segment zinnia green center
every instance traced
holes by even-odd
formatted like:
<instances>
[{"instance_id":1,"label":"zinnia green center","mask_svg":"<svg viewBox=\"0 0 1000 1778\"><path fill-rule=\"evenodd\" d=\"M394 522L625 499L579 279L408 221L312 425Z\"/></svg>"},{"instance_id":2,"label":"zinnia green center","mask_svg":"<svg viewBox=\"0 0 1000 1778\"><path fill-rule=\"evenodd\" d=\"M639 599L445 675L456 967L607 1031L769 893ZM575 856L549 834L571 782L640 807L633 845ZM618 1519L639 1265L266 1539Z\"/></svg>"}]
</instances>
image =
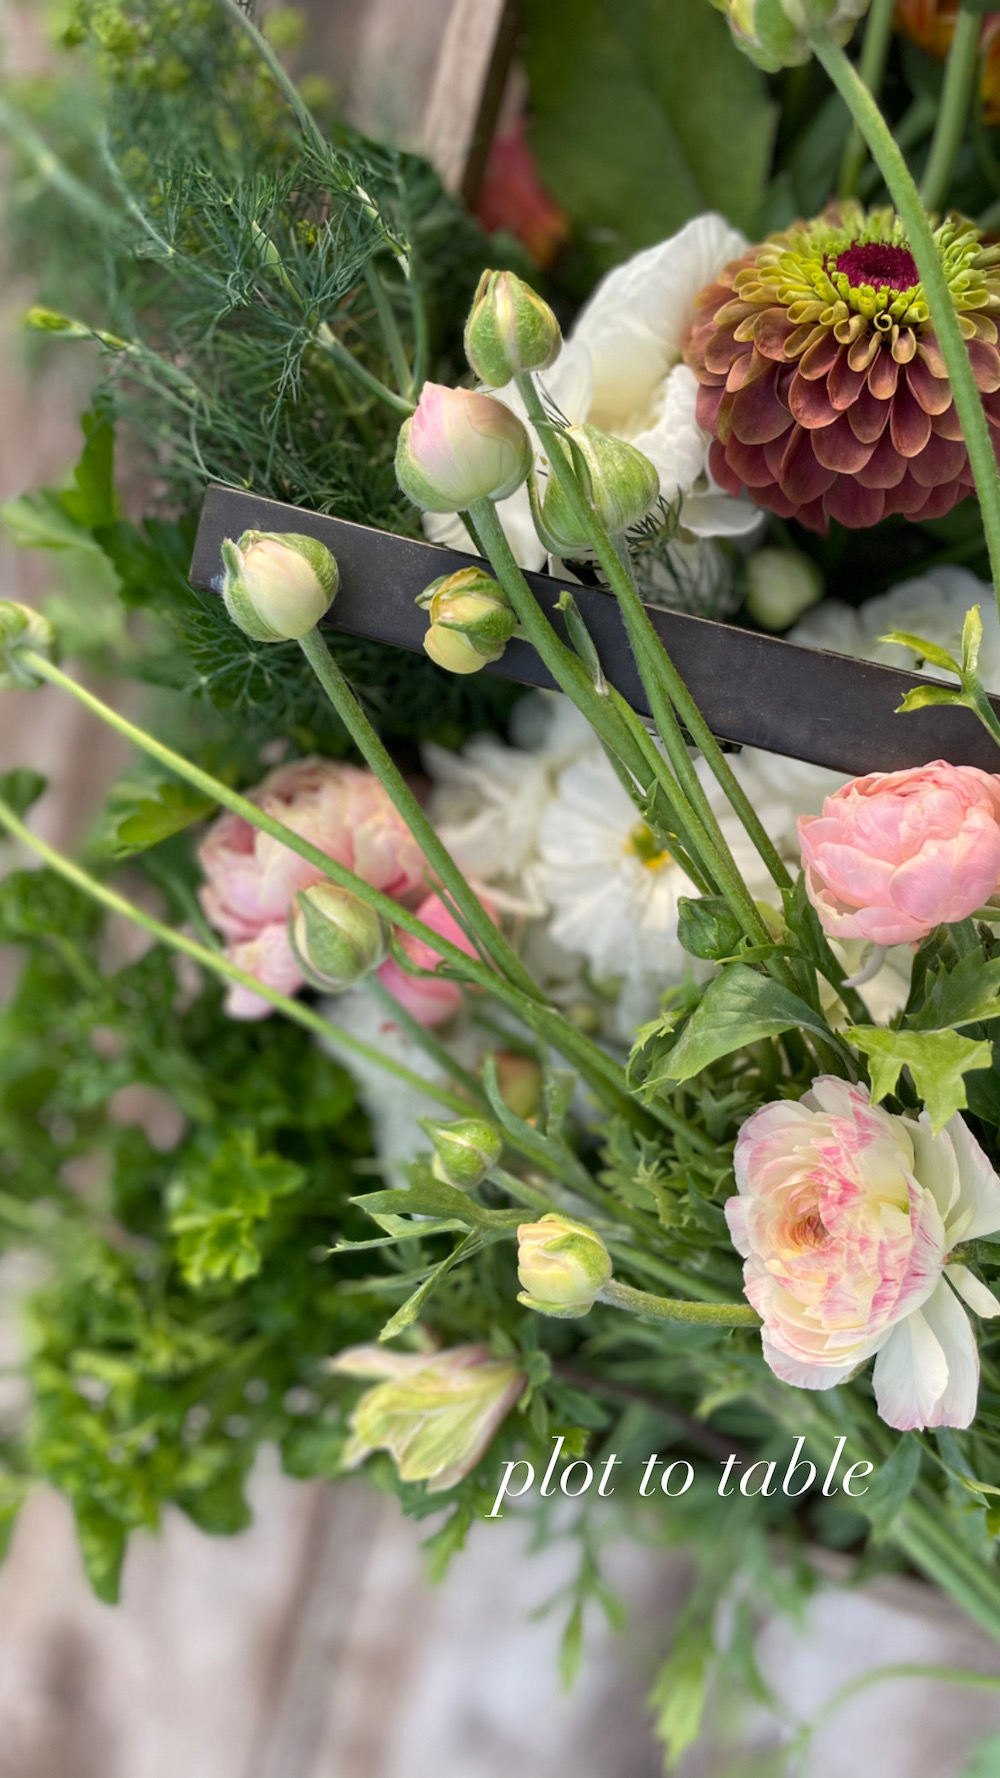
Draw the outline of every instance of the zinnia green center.
<instances>
[{"instance_id":1,"label":"zinnia green center","mask_svg":"<svg viewBox=\"0 0 1000 1778\"><path fill-rule=\"evenodd\" d=\"M917 266L908 247L884 242L873 241L865 243L856 242L836 257L835 270L845 274L852 286L867 285L876 289L887 287L899 291L911 289L919 280Z\"/></svg>"}]
</instances>

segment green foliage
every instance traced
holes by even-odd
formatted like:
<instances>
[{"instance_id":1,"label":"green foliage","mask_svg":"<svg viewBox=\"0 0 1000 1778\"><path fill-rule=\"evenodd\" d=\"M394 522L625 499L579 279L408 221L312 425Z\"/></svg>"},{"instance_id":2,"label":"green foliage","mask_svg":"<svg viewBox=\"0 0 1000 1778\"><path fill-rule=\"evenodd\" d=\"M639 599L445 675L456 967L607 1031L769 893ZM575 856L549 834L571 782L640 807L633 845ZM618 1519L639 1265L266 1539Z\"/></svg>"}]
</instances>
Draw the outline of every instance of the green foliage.
<instances>
[{"instance_id":1,"label":"green foliage","mask_svg":"<svg viewBox=\"0 0 1000 1778\"><path fill-rule=\"evenodd\" d=\"M186 1282L194 1288L228 1279L236 1283L259 1272L262 1261L260 1234L274 1213L275 1201L300 1190L305 1181L304 1169L273 1154L258 1155L254 1131L235 1128L213 1143L207 1155L192 1155L183 1173L172 1181L167 1189L168 1227L177 1240L177 1259Z\"/></svg>"},{"instance_id":2,"label":"green foliage","mask_svg":"<svg viewBox=\"0 0 1000 1778\"><path fill-rule=\"evenodd\" d=\"M869 1059L872 1099L879 1102L894 1091L903 1067L908 1068L918 1094L925 1104L935 1131L939 1131L951 1117L968 1104L964 1077L971 1072L991 1068L992 1048L988 1043L963 1036L952 1030L922 1032L886 1030L874 1027L852 1027L847 1034Z\"/></svg>"},{"instance_id":3,"label":"green foliage","mask_svg":"<svg viewBox=\"0 0 1000 1778\"><path fill-rule=\"evenodd\" d=\"M736 225L748 226L760 202L767 177L776 115L764 78L735 48L724 20L700 0L533 0L526 8L526 58L532 96L532 140L546 184L571 217L585 253L588 278L638 249L669 236L695 215L718 208Z\"/></svg>"},{"instance_id":4,"label":"green foliage","mask_svg":"<svg viewBox=\"0 0 1000 1778\"><path fill-rule=\"evenodd\" d=\"M887 1536L903 1505L912 1493L919 1479L921 1464L921 1447L919 1439L913 1433L906 1433L899 1441L887 1460L878 1467L866 1493L858 1497L861 1503L860 1509L871 1522L875 1538L881 1540Z\"/></svg>"},{"instance_id":5,"label":"green foliage","mask_svg":"<svg viewBox=\"0 0 1000 1778\"><path fill-rule=\"evenodd\" d=\"M798 996L743 963L729 964L709 985L676 1040L673 1036L673 1021L669 1016L639 1030L629 1065L634 1077L641 1078L643 1094L648 1097L669 1083L687 1081L720 1058L764 1038L801 1028L829 1041L830 1031L824 1020Z\"/></svg>"}]
</instances>

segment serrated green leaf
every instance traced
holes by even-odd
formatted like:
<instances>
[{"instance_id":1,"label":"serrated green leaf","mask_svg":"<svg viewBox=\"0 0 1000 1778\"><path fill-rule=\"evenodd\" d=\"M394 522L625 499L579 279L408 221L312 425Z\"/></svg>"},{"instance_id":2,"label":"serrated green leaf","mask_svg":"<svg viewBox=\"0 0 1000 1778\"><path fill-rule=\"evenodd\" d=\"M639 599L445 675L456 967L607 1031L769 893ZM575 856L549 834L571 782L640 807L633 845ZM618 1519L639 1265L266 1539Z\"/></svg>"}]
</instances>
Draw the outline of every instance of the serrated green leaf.
<instances>
[{"instance_id":1,"label":"serrated green leaf","mask_svg":"<svg viewBox=\"0 0 1000 1778\"><path fill-rule=\"evenodd\" d=\"M378 1336L379 1342L385 1342L402 1332L414 1322L427 1301L442 1280L453 1267L476 1252L481 1244L481 1237L473 1231L455 1246L451 1254L431 1270L426 1278L381 1329Z\"/></svg>"},{"instance_id":2,"label":"serrated green leaf","mask_svg":"<svg viewBox=\"0 0 1000 1778\"><path fill-rule=\"evenodd\" d=\"M429 1169L413 1169L415 1176L410 1187L362 1195L351 1199L356 1206L373 1216L417 1215L451 1219L469 1227L513 1228L525 1218L521 1210L490 1211L460 1189L438 1180Z\"/></svg>"},{"instance_id":3,"label":"serrated green leaf","mask_svg":"<svg viewBox=\"0 0 1000 1778\"><path fill-rule=\"evenodd\" d=\"M968 700L960 689L950 690L940 686L928 685L910 689L905 695L901 703L896 709L896 713L911 713L924 708L942 706L965 706Z\"/></svg>"},{"instance_id":4,"label":"serrated green leaf","mask_svg":"<svg viewBox=\"0 0 1000 1778\"><path fill-rule=\"evenodd\" d=\"M984 962L982 949L978 947L959 961L952 971L937 971L926 979L923 1004L908 1019L909 1026L917 1030L935 1030L988 1021L1000 1017L1000 957Z\"/></svg>"},{"instance_id":5,"label":"serrated green leaf","mask_svg":"<svg viewBox=\"0 0 1000 1778\"><path fill-rule=\"evenodd\" d=\"M777 1035L794 1028L806 1029L830 1043L830 1029L806 1002L770 978L760 974L744 964L729 965L710 984L676 1042L646 1081L647 1091L662 1083L687 1081L716 1060L764 1037Z\"/></svg>"},{"instance_id":6,"label":"serrated green leaf","mask_svg":"<svg viewBox=\"0 0 1000 1778\"><path fill-rule=\"evenodd\" d=\"M882 642L899 645L909 649L922 659L944 671L948 671L960 677L961 671L959 663L947 650L932 642L905 631L890 631L878 639Z\"/></svg>"},{"instance_id":7,"label":"serrated green leaf","mask_svg":"<svg viewBox=\"0 0 1000 1778\"><path fill-rule=\"evenodd\" d=\"M186 1281L194 1288L228 1279L236 1283L254 1275L262 1265L261 1230L272 1214L276 1201L301 1189L307 1176L302 1168L274 1153L258 1154L255 1132L241 1127L216 1140L207 1157L194 1155L167 1191L169 1228L177 1240L177 1258Z\"/></svg>"},{"instance_id":8,"label":"serrated green leaf","mask_svg":"<svg viewBox=\"0 0 1000 1778\"><path fill-rule=\"evenodd\" d=\"M156 782L122 782L114 788L109 802L105 831L107 848L114 858L125 858L153 846L209 816L218 805L186 784L170 781Z\"/></svg>"},{"instance_id":9,"label":"serrated green leaf","mask_svg":"<svg viewBox=\"0 0 1000 1778\"><path fill-rule=\"evenodd\" d=\"M0 943L15 943L52 935L65 940L92 936L100 923L100 909L85 893L48 868L12 872L0 882Z\"/></svg>"},{"instance_id":10,"label":"serrated green leaf","mask_svg":"<svg viewBox=\"0 0 1000 1778\"><path fill-rule=\"evenodd\" d=\"M964 1080L967 1073L991 1067L993 1047L987 1042L964 1037L952 1030L921 1032L905 1030L895 1031L872 1027L853 1027L844 1034L869 1058L872 1098L876 1103L893 1092L903 1067L908 1067L916 1089L930 1116L933 1130L938 1131L959 1111L966 1108L968 1102Z\"/></svg>"}]
</instances>

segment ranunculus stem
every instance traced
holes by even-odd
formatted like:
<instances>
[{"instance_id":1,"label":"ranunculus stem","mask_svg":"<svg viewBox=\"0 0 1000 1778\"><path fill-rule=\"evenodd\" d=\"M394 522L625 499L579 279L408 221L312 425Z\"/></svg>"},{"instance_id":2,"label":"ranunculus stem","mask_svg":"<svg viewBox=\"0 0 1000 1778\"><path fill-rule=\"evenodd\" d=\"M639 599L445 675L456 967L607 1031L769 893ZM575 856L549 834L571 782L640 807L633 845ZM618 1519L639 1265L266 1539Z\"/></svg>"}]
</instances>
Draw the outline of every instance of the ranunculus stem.
<instances>
[{"instance_id":1,"label":"ranunculus stem","mask_svg":"<svg viewBox=\"0 0 1000 1778\"><path fill-rule=\"evenodd\" d=\"M432 1083L385 1055L384 1051L344 1031L315 1011L308 1003L287 997L228 960L223 953L208 947L160 921L95 878L27 828L8 805L0 799L0 824L16 839L36 853L54 871L112 912L124 917L173 950L187 956L210 973L249 990L305 1029L349 1053L373 1062L411 1088L426 1094L460 1115L467 1115L470 1109L468 1099Z\"/></svg>"},{"instance_id":2,"label":"ranunculus stem","mask_svg":"<svg viewBox=\"0 0 1000 1778\"><path fill-rule=\"evenodd\" d=\"M920 192L922 202L928 211L939 211L946 202L955 160L963 137L973 92L983 20L980 13L960 7L956 16L933 138Z\"/></svg>"},{"instance_id":3,"label":"ranunculus stem","mask_svg":"<svg viewBox=\"0 0 1000 1778\"><path fill-rule=\"evenodd\" d=\"M630 573L584 495L557 428L547 416L531 375L522 375L515 378L532 423L548 447L551 466L577 518L587 527L597 558L621 606L639 669L653 709L664 744L671 749L678 716L699 748L779 889L791 886L791 876L683 680L656 633L634 585ZM715 842L729 858L737 880L742 883L710 808L706 824ZM699 813L705 819L704 793L696 778ZM754 931L766 942L763 923L754 911ZM688 768L694 772L684 748Z\"/></svg>"},{"instance_id":4,"label":"ranunculus stem","mask_svg":"<svg viewBox=\"0 0 1000 1778\"><path fill-rule=\"evenodd\" d=\"M967 349L933 237L931 225L906 162L877 105L843 50L824 32L817 32L812 40L815 53L848 106L882 174L907 234L908 242L918 270L948 375L979 497L994 586L1000 608L1000 478L986 418Z\"/></svg>"},{"instance_id":5,"label":"ranunculus stem","mask_svg":"<svg viewBox=\"0 0 1000 1778\"><path fill-rule=\"evenodd\" d=\"M482 956L491 959L502 974L532 1000L540 998L537 986L508 941L492 920L448 851L354 695L319 631L314 629L300 639L300 647L349 735L382 785L456 907L463 924Z\"/></svg>"},{"instance_id":6,"label":"ranunculus stem","mask_svg":"<svg viewBox=\"0 0 1000 1778\"><path fill-rule=\"evenodd\" d=\"M705 1302L663 1298L635 1288L612 1279L598 1294L598 1301L626 1311L663 1321L692 1323L724 1327L761 1326L761 1319L749 1304Z\"/></svg>"},{"instance_id":7,"label":"ranunculus stem","mask_svg":"<svg viewBox=\"0 0 1000 1778\"><path fill-rule=\"evenodd\" d=\"M539 999L533 983L531 998L476 957L472 957L427 926L414 915L251 802L163 744L96 697L36 651L25 651L23 658L37 676L64 689L109 726L175 774L318 868L324 876L359 895L394 925L416 937L456 970L459 977L503 1001L534 1033L547 1041L576 1068L605 1104L637 1126L650 1130L658 1123L683 1136L702 1152L714 1152L711 1141L680 1117L659 1104L644 1110L628 1092L624 1070L549 1004Z\"/></svg>"}]
</instances>

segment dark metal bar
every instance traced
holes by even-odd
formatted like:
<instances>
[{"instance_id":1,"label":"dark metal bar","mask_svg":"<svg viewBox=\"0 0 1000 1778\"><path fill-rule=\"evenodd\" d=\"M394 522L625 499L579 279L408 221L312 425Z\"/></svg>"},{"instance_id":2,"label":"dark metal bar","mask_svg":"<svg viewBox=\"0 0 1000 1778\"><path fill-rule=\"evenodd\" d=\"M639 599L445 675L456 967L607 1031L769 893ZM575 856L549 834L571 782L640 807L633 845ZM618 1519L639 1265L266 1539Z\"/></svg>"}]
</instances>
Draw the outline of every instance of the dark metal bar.
<instances>
[{"instance_id":1,"label":"dark metal bar","mask_svg":"<svg viewBox=\"0 0 1000 1778\"><path fill-rule=\"evenodd\" d=\"M901 769L941 758L998 772L1000 753L971 712L955 707L931 707L905 718L894 714L907 689L928 681L914 674L788 643L782 640L691 616L649 608L649 616L716 736L729 742L764 748L851 774ZM203 589L219 588L222 541L250 529L300 532L322 540L337 557L341 588L325 622L328 626L420 652L427 621L414 598L432 579L480 559L220 486L210 486L206 494L190 572L191 583ZM641 714L648 715L648 705L614 597L604 591L574 584L571 588L610 681ZM551 687L552 680L529 644L515 640L489 671L530 685ZM565 584L546 575L529 574L526 579L562 634L562 619L553 609ZM1000 698L991 700L1000 716Z\"/></svg>"}]
</instances>

